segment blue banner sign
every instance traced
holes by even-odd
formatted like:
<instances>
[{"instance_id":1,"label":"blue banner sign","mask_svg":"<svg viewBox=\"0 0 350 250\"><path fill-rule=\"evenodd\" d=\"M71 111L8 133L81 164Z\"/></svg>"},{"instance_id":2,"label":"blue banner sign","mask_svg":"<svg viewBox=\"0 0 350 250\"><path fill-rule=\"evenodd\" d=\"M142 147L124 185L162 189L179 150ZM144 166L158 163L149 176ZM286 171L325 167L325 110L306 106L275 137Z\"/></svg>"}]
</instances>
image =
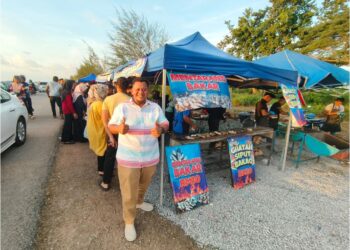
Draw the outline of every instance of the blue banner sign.
<instances>
[{"instance_id":1,"label":"blue banner sign","mask_svg":"<svg viewBox=\"0 0 350 250\"><path fill-rule=\"evenodd\" d=\"M193 109L204 108L214 108L216 107L231 108L231 100L228 85L225 76L221 75L203 74L194 74L184 73L168 72L168 76L170 87L170 89L175 101L175 106L176 110L180 112Z\"/></svg>"},{"instance_id":2,"label":"blue banner sign","mask_svg":"<svg viewBox=\"0 0 350 250\"><path fill-rule=\"evenodd\" d=\"M233 189L239 189L250 183L255 182L255 163L253 147L252 138L251 136L237 136L228 138L228 142L229 148L232 183Z\"/></svg>"},{"instance_id":3,"label":"blue banner sign","mask_svg":"<svg viewBox=\"0 0 350 250\"><path fill-rule=\"evenodd\" d=\"M188 144L186 145L166 147L166 154L167 162L173 194L176 210L182 212L191 210L197 206L209 203L209 192L202 160L200 150L199 144Z\"/></svg>"},{"instance_id":4,"label":"blue banner sign","mask_svg":"<svg viewBox=\"0 0 350 250\"><path fill-rule=\"evenodd\" d=\"M295 127L302 127L307 123L305 119L304 114L299 97L297 88L293 86L281 84L282 92L287 104L290 108L290 111L292 115L292 126Z\"/></svg>"}]
</instances>

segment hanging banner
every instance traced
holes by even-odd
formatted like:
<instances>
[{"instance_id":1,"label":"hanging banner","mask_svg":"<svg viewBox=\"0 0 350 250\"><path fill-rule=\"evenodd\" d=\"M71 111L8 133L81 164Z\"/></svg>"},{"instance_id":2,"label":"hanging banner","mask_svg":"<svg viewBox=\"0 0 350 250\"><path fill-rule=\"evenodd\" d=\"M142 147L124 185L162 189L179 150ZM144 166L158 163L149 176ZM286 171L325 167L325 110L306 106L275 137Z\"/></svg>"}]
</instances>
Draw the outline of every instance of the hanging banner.
<instances>
[{"instance_id":1,"label":"hanging banner","mask_svg":"<svg viewBox=\"0 0 350 250\"><path fill-rule=\"evenodd\" d=\"M238 189L242 188L246 185L255 181L255 163L253 147L252 137L247 135L243 136L231 137L227 139L228 141L231 166L231 175L232 185L234 189Z\"/></svg>"},{"instance_id":2,"label":"hanging banner","mask_svg":"<svg viewBox=\"0 0 350 250\"><path fill-rule=\"evenodd\" d=\"M299 97L298 93L298 89L296 87L287 85L281 84L282 92L287 104L290 108L290 111L292 115L292 126L295 127L301 127L305 125L307 123L305 119L304 114Z\"/></svg>"},{"instance_id":3,"label":"hanging banner","mask_svg":"<svg viewBox=\"0 0 350 250\"><path fill-rule=\"evenodd\" d=\"M96 82L99 83L105 83L111 80L111 73L102 73L104 74L97 75L96 78Z\"/></svg>"},{"instance_id":4,"label":"hanging banner","mask_svg":"<svg viewBox=\"0 0 350 250\"><path fill-rule=\"evenodd\" d=\"M202 163L199 144L189 144L185 145L166 147L166 154L167 162L175 205L177 210L181 212L188 211L198 206L209 203L209 193L204 169Z\"/></svg>"},{"instance_id":5,"label":"hanging banner","mask_svg":"<svg viewBox=\"0 0 350 250\"><path fill-rule=\"evenodd\" d=\"M117 67L117 72L114 72L113 80L116 81L120 77L124 77L126 78L131 76L140 77L142 74L147 61L147 57L143 57L145 58L141 58L135 61L132 61L125 65L125 67L120 67L122 68L118 70L118 68Z\"/></svg>"},{"instance_id":6,"label":"hanging banner","mask_svg":"<svg viewBox=\"0 0 350 250\"><path fill-rule=\"evenodd\" d=\"M175 106L176 110L180 112L193 109L204 108L211 108L220 107L230 109L231 107L231 100L228 85L225 76L221 75L203 74L194 74L184 73L168 72L167 74L169 79L170 89L175 101Z\"/></svg>"}]
</instances>

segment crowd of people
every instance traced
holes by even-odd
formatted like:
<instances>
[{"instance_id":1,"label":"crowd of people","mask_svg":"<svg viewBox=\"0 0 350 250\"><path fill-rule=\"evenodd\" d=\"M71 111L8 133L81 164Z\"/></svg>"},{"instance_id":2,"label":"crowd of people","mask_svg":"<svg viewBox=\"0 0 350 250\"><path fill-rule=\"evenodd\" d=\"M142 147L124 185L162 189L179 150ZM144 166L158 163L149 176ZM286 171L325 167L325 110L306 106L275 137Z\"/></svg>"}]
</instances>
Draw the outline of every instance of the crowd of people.
<instances>
[{"instance_id":1,"label":"crowd of people","mask_svg":"<svg viewBox=\"0 0 350 250\"><path fill-rule=\"evenodd\" d=\"M109 191L112 178L115 168L118 176L122 198L123 216L125 224L125 238L129 241L135 240L137 235L134 225L137 208L146 211L153 211L153 205L144 201L144 197L159 162L159 146L158 139L161 134L168 132L170 122L173 133L180 135L187 134L191 130L195 131L197 127L191 118L190 111L178 112L174 109L174 102L166 100L167 107L165 115L160 107L161 101L159 92L155 91L152 96L152 101L148 100L149 88L147 80L135 77L128 78L120 77L114 82L101 84L93 82L86 83L60 79L56 75L46 88L46 92L50 102L53 117L57 119L56 106L59 110L60 118L64 120L62 132L60 139L63 144L73 144L77 142L88 142L90 148L96 156L97 174L102 177L99 186L103 191ZM276 129L280 114L285 113L282 108L286 101L282 96L268 109L267 104L276 96L271 93L265 93L262 99L256 104L255 117L257 126L267 126ZM34 118L31 98L25 76L14 76L11 89L23 102L27 108L30 119ZM332 131L340 130L338 115L345 111L342 105L343 99L339 98L332 104L328 105L325 109L327 117L325 130ZM224 119L225 108L210 108L206 109L208 116L209 131L218 131L220 120ZM332 121L334 125L326 125ZM208 146L213 149L214 144Z\"/></svg>"}]
</instances>

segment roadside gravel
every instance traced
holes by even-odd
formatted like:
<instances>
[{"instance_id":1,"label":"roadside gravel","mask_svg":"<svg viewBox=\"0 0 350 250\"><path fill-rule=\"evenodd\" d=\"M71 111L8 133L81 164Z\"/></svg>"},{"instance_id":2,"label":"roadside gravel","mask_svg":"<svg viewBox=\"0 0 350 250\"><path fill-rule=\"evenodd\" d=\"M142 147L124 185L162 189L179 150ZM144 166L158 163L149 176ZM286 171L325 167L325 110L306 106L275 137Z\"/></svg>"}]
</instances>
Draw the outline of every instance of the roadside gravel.
<instances>
[{"instance_id":1,"label":"roadside gravel","mask_svg":"<svg viewBox=\"0 0 350 250\"><path fill-rule=\"evenodd\" d=\"M257 178L256 182L239 190L232 190L229 169L213 170L213 166L207 166L207 177L210 195L210 204L182 214L176 214L172 199L171 189L166 176L164 185L165 197L163 206L159 206L159 174L153 182L147 198L157 204L158 212L178 225L202 246L211 245L220 249L349 249L349 166L340 164L332 159L324 158L318 163L314 160L302 164L297 170L289 160L285 173L278 169L280 155L275 153L271 166L266 166L261 160L257 160L256 174Z\"/></svg>"}]
</instances>

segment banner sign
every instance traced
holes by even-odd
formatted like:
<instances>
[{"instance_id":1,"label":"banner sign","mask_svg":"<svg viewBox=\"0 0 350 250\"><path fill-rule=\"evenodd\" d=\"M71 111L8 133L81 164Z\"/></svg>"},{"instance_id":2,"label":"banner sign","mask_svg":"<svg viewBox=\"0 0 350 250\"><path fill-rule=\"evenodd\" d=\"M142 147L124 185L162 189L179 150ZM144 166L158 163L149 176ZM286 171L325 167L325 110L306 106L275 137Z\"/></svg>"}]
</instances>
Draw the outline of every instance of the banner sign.
<instances>
[{"instance_id":1,"label":"banner sign","mask_svg":"<svg viewBox=\"0 0 350 250\"><path fill-rule=\"evenodd\" d=\"M307 123L305 119L304 114L299 97L298 93L298 89L296 87L287 85L281 84L281 86L284 98L285 98L286 102L290 108L290 111L292 115L292 126L295 127L302 127Z\"/></svg>"},{"instance_id":2,"label":"banner sign","mask_svg":"<svg viewBox=\"0 0 350 250\"><path fill-rule=\"evenodd\" d=\"M143 57L145 58L141 58L135 61L131 61L128 65L121 69L117 72L114 72L113 80L116 81L120 77L124 77L126 78L130 76L140 77L142 74L147 61L147 57Z\"/></svg>"},{"instance_id":3,"label":"banner sign","mask_svg":"<svg viewBox=\"0 0 350 250\"><path fill-rule=\"evenodd\" d=\"M253 147L252 138L251 136L246 135L242 136L231 137L227 139L228 141L231 166L231 170L232 184L234 189L239 189L250 183L255 182L255 163Z\"/></svg>"},{"instance_id":4,"label":"banner sign","mask_svg":"<svg viewBox=\"0 0 350 250\"><path fill-rule=\"evenodd\" d=\"M97 75L96 78L96 82L99 83L103 83L107 82L111 80L111 73L102 73L104 74Z\"/></svg>"},{"instance_id":5,"label":"banner sign","mask_svg":"<svg viewBox=\"0 0 350 250\"><path fill-rule=\"evenodd\" d=\"M231 108L231 100L228 85L225 76L221 75L203 74L196 74L182 73L168 72L167 74L169 79L170 89L175 101L175 106L176 110L180 112L193 109L204 108L214 108L216 107Z\"/></svg>"},{"instance_id":6,"label":"banner sign","mask_svg":"<svg viewBox=\"0 0 350 250\"><path fill-rule=\"evenodd\" d=\"M191 210L197 206L209 203L209 192L204 169L200 153L200 148L199 144L188 144L186 145L166 147L166 154L167 162L173 194L176 210L182 212Z\"/></svg>"}]
</instances>

